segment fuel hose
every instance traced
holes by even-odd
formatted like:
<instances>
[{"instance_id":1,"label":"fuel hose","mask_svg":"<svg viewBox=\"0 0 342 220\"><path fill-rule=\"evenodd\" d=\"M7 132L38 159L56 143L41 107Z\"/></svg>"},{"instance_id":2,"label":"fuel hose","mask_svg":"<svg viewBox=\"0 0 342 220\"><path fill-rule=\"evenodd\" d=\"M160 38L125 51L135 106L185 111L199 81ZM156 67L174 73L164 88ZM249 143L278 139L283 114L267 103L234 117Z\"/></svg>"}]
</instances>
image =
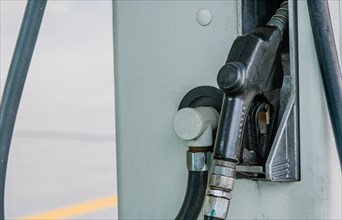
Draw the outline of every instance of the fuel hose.
<instances>
[{"instance_id":1,"label":"fuel hose","mask_svg":"<svg viewBox=\"0 0 342 220\"><path fill-rule=\"evenodd\" d=\"M184 200L180 210L175 219L178 220L197 220L201 210L205 196L206 189L207 185L208 175L208 171L188 171L188 180L186 192Z\"/></svg>"},{"instance_id":2,"label":"fuel hose","mask_svg":"<svg viewBox=\"0 0 342 220\"><path fill-rule=\"evenodd\" d=\"M325 91L326 98L330 116L330 119L332 126L341 167L342 167L342 75L339 63L334 37L329 8L328 1L324 0L307 0L311 24L315 45Z\"/></svg>"},{"instance_id":3,"label":"fuel hose","mask_svg":"<svg viewBox=\"0 0 342 220\"><path fill-rule=\"evenodd\" d=\"M4 219L4 208L5 186L6 172L12 136L17 114L20 101L31 60L45 9L47 0L28 0L14 52L11 62L0 106L0 219Z\"/></svg>"}]
</instances>

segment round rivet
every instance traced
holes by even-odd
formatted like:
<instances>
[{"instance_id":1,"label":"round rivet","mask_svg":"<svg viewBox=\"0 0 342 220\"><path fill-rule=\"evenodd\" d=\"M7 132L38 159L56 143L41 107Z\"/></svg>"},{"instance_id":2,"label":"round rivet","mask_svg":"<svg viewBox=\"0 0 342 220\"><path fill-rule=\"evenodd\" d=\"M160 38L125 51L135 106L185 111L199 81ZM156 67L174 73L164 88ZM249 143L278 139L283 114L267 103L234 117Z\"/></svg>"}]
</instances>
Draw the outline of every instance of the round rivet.
<instances>
[{"instance_id":1,"label":"round rivet","mask_svg":"<svg viewBox=\"0 0 342 220\"><path fill-rule=\"evenodd\" d=\"M200 25L205 26L209 25L212 19L212 17L211 13L208 9L202 8L204 9L200 9L197 13L197 21Z\"/></svg>"}]
</instances>

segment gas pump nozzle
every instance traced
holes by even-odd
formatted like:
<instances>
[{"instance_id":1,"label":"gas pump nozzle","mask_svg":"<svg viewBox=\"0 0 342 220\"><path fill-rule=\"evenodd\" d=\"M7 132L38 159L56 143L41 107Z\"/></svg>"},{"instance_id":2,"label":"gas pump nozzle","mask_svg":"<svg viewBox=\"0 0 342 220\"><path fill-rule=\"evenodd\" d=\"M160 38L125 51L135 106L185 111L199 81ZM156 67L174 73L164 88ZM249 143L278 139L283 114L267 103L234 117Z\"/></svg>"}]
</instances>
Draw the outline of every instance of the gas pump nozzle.
<instances>
[{"instance_id":1,"label":"gas pump nozzle","mask_svg":"<svg viewBox=\"0 0 342 220\"><path fill-rule=\"evenodd\" d=\"M283 75L277 71L280 58L280 52L283 35L287 28L288 16L288 7L287 2L284 2L271 19L266 26L257 28L250 33L238 37L234 42L228 56L227 62L220 70L217 77L218 86L225 93L213 154L214 162L208 186L204 210L205 219L224 219L227 217L231 194L236 176L236 165L240 163L241 159L241 152L243 140L243 133L249 111L252 103L256 96L266 94L281 87Z\"/></svg>"}]
</instances>

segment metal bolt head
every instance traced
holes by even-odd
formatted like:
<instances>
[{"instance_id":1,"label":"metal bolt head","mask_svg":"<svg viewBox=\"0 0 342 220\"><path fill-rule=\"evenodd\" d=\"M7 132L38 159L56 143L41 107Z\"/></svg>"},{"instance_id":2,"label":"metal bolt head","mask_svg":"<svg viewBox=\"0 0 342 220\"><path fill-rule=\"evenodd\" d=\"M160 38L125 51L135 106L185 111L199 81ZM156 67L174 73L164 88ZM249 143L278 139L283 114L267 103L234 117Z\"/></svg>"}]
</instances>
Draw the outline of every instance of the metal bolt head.
<instances>
[{"instance_id":1,"label":"metal bolt head","mask_svg":"<svg viewBox=\"0 0 342 220\"><path fill-rule=\"evenodd\" d=\"M208 9L204 8L202 9L200 9L197 13L197 21L200 25L205 26L209 25L211 23L212 17L211 13Z\"/></svg>"}]
</instances>

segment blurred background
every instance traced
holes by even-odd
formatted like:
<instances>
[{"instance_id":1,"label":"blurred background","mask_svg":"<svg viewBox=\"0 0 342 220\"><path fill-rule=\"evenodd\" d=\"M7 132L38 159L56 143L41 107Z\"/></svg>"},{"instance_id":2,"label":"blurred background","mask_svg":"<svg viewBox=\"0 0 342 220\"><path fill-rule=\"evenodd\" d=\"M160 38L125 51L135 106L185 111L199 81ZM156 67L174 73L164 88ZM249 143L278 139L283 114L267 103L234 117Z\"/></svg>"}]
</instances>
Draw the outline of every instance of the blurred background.
<instances>
[{"instance_id":1,"label":"blurred background","mask_svg":"<svg viewBox=\"0 0 342 220\"><path fill-rule=\"evenodd\" d=\"M117 219L115 141L113 47L112 20L112 4L110 0L104 1L66 0L68 1L48 1L20 105L11 148L7 173L6 192L6 218L11 219ZM0 0L0 42L1 92L2 92L27 1L19 0Z\"/></svg>"}]
</instances>

